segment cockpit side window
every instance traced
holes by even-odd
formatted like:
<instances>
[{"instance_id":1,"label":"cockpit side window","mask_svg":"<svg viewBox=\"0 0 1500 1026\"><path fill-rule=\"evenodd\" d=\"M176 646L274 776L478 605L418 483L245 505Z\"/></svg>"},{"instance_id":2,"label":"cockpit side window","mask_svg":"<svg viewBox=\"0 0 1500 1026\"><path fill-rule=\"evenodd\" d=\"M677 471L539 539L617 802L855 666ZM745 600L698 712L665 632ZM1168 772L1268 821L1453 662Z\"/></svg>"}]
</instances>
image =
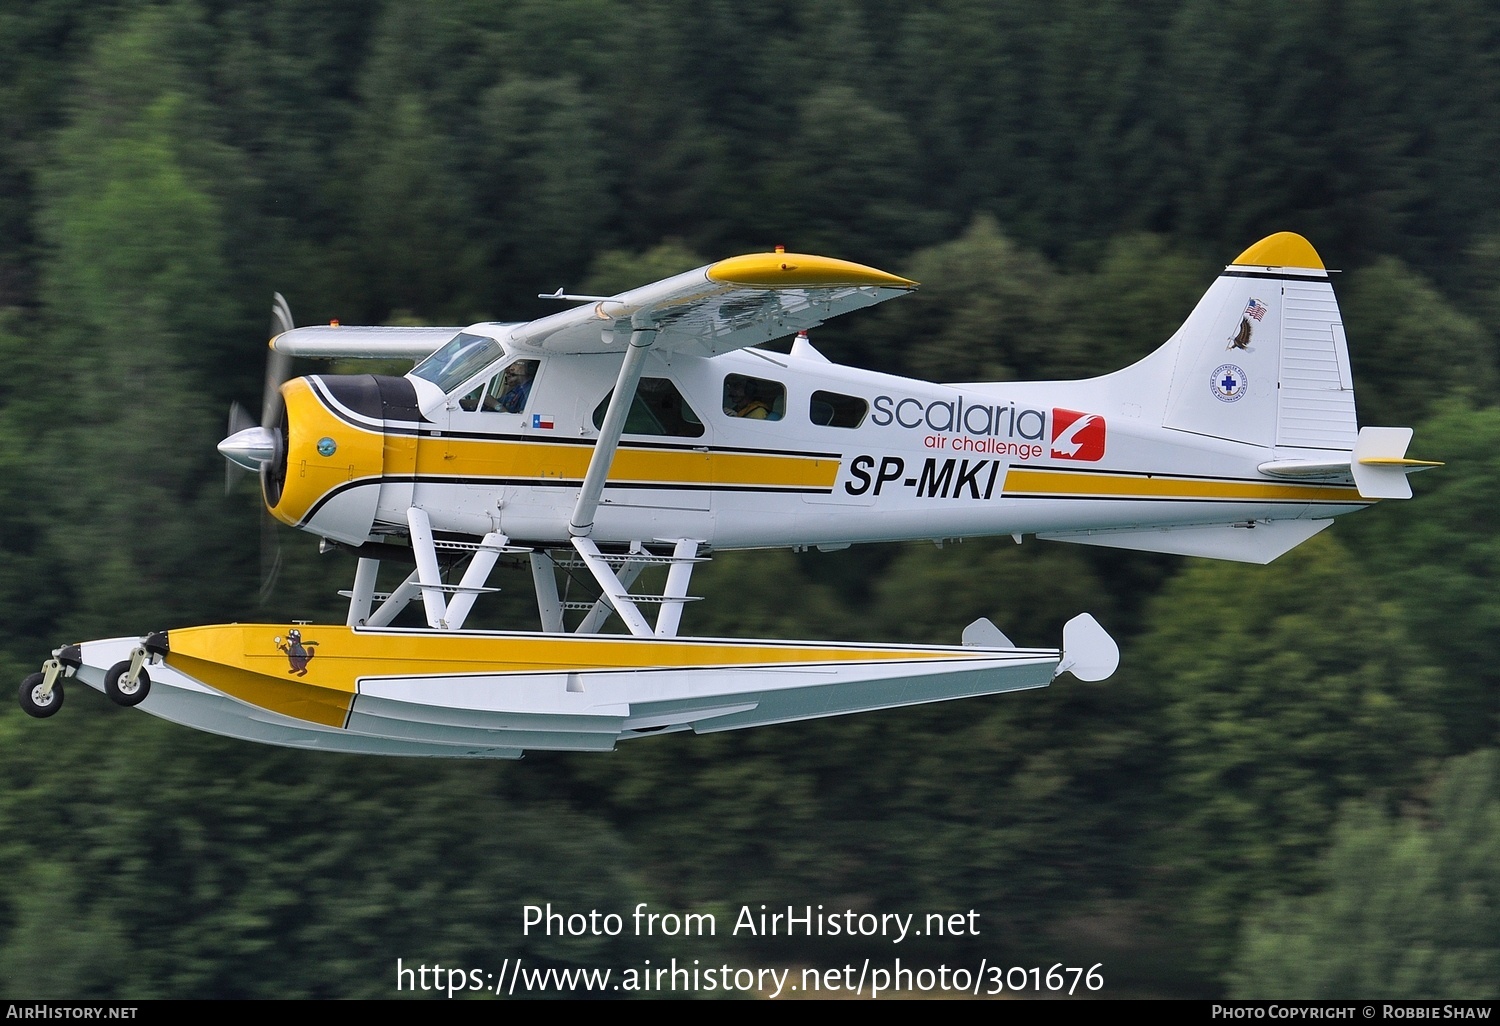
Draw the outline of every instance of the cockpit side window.
<instances>
[{"instance_id":1,"label":"cockpit side window","mask_svg":"<svg viewBox=\"0 0 1500 1026\"><path fill-rule=\"evenodd\" d=\"M730 374L725 377L723 392L723 412L730 417L772 421L781 420L785 414L786 404L786 391L784 385L777 381L737 374Z\"/></svg>"},{"instance_id":2,"label":"cockpit side window","mask_svg":"<svg viewBox=\"0 0 1500 1026\"><path fill-rule=\"evenodd\" d=\"M496 339L461 332L451 340L416 366L411 373L436 384L444 393L448 393L504 355L503 345Z\"/></svg>"},{"instance_id":3,"label":"cockpit side window","mask_svg":"<svg viewBox=\"0 0 1500 1026\"><path fill-rule=\"evenodd\" d=\"M702 436L705 430L701 420L687 403L673 383L669 379L642 377L639 382L624 428L624 433L697 438ZM601 428L613 392L610 392L598 405L592 415L595 428Z\"/></svg>"},{"instance_id":4,"label":"cockpit side window","mask_svg":"<svg viewBox=\"0 0 1500 1026\"><path fill-rule=\"evenodd\" d=\"M471 391L459 400L459 406L466 411L521 413L526 407L539 364L538 360L519 360L512 363L502 371Z\"/></svg>"}]
</instances>

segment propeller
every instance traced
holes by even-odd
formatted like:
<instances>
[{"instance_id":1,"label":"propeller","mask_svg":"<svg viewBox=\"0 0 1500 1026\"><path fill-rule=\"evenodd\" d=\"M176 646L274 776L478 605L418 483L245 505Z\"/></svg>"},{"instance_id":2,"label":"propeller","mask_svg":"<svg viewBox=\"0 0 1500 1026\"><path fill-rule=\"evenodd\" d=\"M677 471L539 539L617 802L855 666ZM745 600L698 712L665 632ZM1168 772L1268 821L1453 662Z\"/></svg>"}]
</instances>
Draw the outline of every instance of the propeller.
<instances>
[{"instance_id":1,"label":"propeller","mask_svg":"<svg viewBox=\"0 0 1500 1026\"><path fill-rule=\"evenodd\" d=\"M282 410L283 402L280 391L281 387L291 376L292 357L270 348L267 362L260 424L264 426L278 423ZM292 316L285 298L279 292L273 294L271 330L270 339L274 341L278 336L294 329Z\"/></svg>"},{"instance_id":2,"label":"propeller","mask_svg":"<svg viewBox=\"0 0 1500 1026\"><path fill-rule=\"evenodd\" d=\"M248 415L238 403L231 405L228 436L218 444L218 449L231 463L250 471L264 471L275 457L279 442L275 433L283 408L283 401L280 392L281 387L291 376L291 357L270 348L267 360L260 425L249 422ZM288 305L280 292L273 295L270 340L294 327ZM226 488L231 487L236 479L232 470L226 480Z\"/></svg>"},{"instance_id":3,"label":"propeller","mask_svg":"<svg viewBox=\"0 0 1500 1026\"><path fill-rule=\"evenodd\" d=\"M257 472L264 482L283 442L278 428L283 412L282 385L291 377L292 363L291 357L272 348L267 358L260 423L255 425L246 409L236 401L231 405L228 422L228 434L216 447L227 460L225 488L227 494L247 471ZM261 603L265 604L274 586L282 563L278 532L267 512L261 522ZM270 341L293 328L294 324L288 304L280 293L274 293L271 312Z\"/></svg>"},{"instance_id":4,"label":"propeller","mask_svg":"<svg viewBox=\"0 0 1500 1026\"><path fill-rule=\"evenodd\" d=\"M260 519L260 578L259 603L262 607L268 603L275 588L282 568L283 558L280 543L280 533L272 515L263 510Z\"/></svg>"}]
</instances>

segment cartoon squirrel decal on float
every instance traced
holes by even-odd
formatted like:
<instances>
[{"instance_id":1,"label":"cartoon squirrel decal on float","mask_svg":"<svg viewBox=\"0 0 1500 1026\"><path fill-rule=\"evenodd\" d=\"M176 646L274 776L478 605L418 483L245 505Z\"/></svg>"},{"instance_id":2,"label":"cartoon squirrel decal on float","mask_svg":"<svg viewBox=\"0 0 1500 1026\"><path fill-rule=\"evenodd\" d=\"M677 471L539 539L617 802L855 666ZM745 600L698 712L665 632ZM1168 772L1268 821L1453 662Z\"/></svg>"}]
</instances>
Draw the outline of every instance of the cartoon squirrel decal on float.
<instances>
[{"instance_id":1,"label":"cartoon squirrel decal on float","mask_svg":"<svg viewBox=\"0 0 1500 1026\"><path fill-rule=\"evenodd\" d=\"M279 637L275 638L276 647L287 655L290 665L288 673L306 677L308 664L315 657L318 641L303 642L300 630L294 628L289 631L286 641Z\"/></svg>"}]
</instances>

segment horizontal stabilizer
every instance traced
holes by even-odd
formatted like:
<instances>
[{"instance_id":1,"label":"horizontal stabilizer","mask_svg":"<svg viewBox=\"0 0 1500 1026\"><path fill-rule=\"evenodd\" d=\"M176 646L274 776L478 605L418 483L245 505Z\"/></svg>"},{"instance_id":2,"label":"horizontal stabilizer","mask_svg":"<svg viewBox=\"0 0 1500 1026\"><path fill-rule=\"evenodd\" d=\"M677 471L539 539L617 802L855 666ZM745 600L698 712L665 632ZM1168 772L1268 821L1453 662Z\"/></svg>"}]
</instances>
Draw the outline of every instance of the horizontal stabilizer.
<instances>
[{"instance_id":1,"label":"horizontal stabilizer","mask_svg":"<svg viewBox=\"0 0 1500 1026\"><path fill-rule=\"evenodd\" d=\"M1083 612L1070 620L1064 626L1061 660L1056 673L1070 672L1080 680L1093 682L1108 679L1118 667L1120 655L1118 645L1092 615Z\"/></svg>"},{"instance_id":2,"label":"horizontal stabilizer","mask_svg":"<svg viewBox=\"0 0 1500 1026\"><path fill-rule=\"evenodd\" d=\"M1036 536L1041 539L1144 551L1222 559L1249 563L1266 564L1305 541L1331 524L1332 520L1287 520L1256 523L1252 526L1210 525L1048 533L1041 533Z\"/></svg>"},{"instance_id":3,"label":"horizontal stabilizer","mask_svg":"<svg viewBox=\"0 0 1500 1026\"><path fill-rule=\"evenodd\" d=\"M1435 462L1406 459L1405 454L1413 433L1412 428L1398 427L1366 427L1361 430L1353 452L1351 467L1354 480L1362 497L1373 499L1406 499L1411 497L1412 491L1407 477L1409 473L1441 465Z\"/></svg>"}]
</instances>

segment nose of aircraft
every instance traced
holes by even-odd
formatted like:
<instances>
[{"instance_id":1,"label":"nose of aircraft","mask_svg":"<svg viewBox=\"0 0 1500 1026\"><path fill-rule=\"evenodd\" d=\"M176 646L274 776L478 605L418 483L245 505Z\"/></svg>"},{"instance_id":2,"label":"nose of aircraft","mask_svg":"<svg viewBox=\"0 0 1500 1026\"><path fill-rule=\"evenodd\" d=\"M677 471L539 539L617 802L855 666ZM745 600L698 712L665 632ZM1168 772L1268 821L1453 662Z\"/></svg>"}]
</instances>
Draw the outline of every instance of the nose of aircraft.
<instances>
[{"instance_id":1,"label":"nose of aircraft","mask_svg":"<svg viewBox=\"0 0 1500 1026\"><path fill-rule=\"evenodd\" d=\"M217 447L219 452L229 460L253 472L257 472L275 457L276 439L271 431L261 426L252 426L234 433L221 441Z\"/></svg>"}]
</instances>

